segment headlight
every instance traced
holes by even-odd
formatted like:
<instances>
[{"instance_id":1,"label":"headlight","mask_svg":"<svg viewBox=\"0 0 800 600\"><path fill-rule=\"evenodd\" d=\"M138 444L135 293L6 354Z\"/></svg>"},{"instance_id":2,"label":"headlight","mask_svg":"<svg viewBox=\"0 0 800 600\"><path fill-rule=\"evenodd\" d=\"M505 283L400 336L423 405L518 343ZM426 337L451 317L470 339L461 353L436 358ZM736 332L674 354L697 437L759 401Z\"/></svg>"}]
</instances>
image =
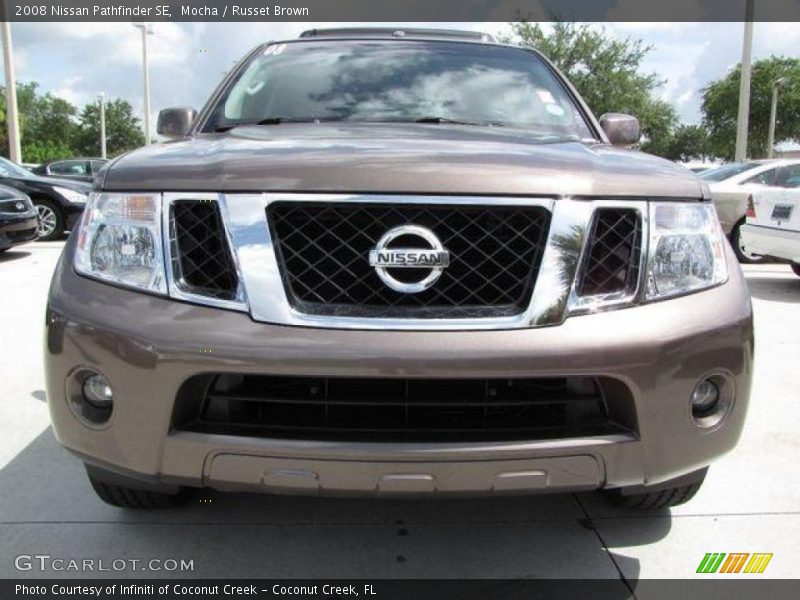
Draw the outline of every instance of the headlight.
<instances>
[{"instance_id":1,"label":"headlight","mask_svg":"<svg viewBox=\"0 0 800 600\"><path fill-rule=\"evenodd\" d=\"M167 293L161 232L161 196L157 194L118 194L92 193L82 218L75 256L75 267L78 273L120 284L163 294Z\"/></svg>"},{"instance_id":2,"label":"headlight","mask_svg":"<svg viewBox=\"0 0 800 600\"><path fill-rule=\"evenodd\" d=\"M57 186L54 186L53 189L60 195L67 199L67 201L73 204L85 204L87 201L87 195L74 190Z\"/></svg>"},{"instance_id":3,"label":"headlight","mask_svg":"<svg viewBox=\"0 0 800 600\"><path fill-rule=\"evenodd\" d=\"M724 249L724 241L713 204L655 202L650 205L650 236L647 269L647 280L646 299L651 300L680 295L721 284L728 279Z\"/></svg>"}]
</instances>

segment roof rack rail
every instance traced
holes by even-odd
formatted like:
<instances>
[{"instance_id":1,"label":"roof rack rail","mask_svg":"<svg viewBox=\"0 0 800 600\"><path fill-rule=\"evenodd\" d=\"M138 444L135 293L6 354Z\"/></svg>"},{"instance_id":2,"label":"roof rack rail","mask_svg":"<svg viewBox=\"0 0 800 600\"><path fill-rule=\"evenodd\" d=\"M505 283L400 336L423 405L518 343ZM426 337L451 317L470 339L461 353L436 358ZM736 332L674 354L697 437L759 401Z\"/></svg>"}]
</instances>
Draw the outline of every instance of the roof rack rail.
<instances>
[{"instance_id":1,"label":"roof rack rail","mask_svg":"<svg viewBox=\"0 0 800 600\"><path fill-rule=\"evenodd\" d=\"M364 27L366 28L334 28L306 30L300 34L299 38L324 37L408 37L432 39L443 39L495 43L495 38L491 35L483 32L442 29L408 28Z\"/></svg>"}]
</instances>

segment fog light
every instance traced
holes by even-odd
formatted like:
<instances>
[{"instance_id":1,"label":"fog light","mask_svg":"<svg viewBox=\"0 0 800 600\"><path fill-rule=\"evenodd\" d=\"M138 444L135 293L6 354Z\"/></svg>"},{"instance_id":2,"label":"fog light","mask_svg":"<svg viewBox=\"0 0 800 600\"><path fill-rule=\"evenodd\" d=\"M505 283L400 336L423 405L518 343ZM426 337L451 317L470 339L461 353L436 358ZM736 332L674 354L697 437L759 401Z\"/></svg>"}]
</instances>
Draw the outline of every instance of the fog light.
<instances>
[{"instance_id":1,"label":"fog light","mask_svg":"<svg viewBox=\"0 0 800 600\"><path fill-rule=\"evenodd\" d=\"M720 398L720 392L718 386L711 379L705 379L696 386L691 398L693 415L696 417L701 417L709 414L713 412L717 406Z\"/></svg>"},{"instance_id":2,"label":"fog light","mask_svg":"<svg viewBox=\"0 0 800 600\"><path fill-rule=\"evenodd\" d=\"M84 398L88 404L97 409L106 410L110 409L113 403L113 392L108 381L102 375L94 374L85 379L82 387L82 391Z\"/></svg>"}]
</instances>

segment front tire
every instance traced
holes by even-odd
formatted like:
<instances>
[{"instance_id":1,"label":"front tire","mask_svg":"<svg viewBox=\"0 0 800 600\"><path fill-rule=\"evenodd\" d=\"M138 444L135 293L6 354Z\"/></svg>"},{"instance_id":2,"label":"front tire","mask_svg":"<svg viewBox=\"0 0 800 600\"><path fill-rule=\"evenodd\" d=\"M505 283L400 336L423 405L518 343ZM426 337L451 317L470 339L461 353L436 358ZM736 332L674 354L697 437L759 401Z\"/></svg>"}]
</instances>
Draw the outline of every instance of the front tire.
<instances>
[{"instance_id":1,"label":"front tire","mask_svg":"<svg viewBox=\"0 0 800 600\"><path fill-rule=\"evenodd\" d=\"M665 482L659 485L650 487L642 486L604 490L603 493L607 500L613 504L622 508L638 510L658 510L680 505L685 503L692 499L700 488L704 480L707 469L700 471L681 478Z\"/></svg>"},{"instance_id":2,"label":"front tire","mask_svg":"<svg viewBox=\"0 0 800 600\"><path fill-rule=\"evenodd\" d=\"M39 241L51 241L59 239L63 236L65 229L65 221L64 216L59 206L55 203L46 199L34 199L33 202L39 214Z\"/></svg>"},{"instance_id":3,"label":"front tire","mask_svg":"<svg viewBox=\"0 0 800 600\"><path fill-rule=\"evenodd\" d=\"M120 508L141 509L166 509L179 507L187 503L189 496L188 489L175 486L155 486L144 484L115 475L87 465L87 474L92 487L97 495L103 502Z\"/></svg>"},{"instance_id":4,"label":"front tire","mask_svg":"<svg viewBox=\"0 0 800 600\"><path fill-rule=\"evenodd\" d=\"M731 244L739 262L743 264L756 264L765 262L766 259L762 256L750 253L747 252L743 246L741 236L741 226L745 224L745 220L739 221L731 232Z\"/></svg>"}]
</instances>

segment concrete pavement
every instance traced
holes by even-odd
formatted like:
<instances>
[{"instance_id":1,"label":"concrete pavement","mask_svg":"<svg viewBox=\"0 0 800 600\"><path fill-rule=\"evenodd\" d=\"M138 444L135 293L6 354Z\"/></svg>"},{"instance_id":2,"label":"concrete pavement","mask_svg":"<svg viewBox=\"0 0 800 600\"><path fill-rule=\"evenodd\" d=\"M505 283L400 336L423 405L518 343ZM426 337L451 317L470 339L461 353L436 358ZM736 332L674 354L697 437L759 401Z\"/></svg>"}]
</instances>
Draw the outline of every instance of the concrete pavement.
<instances>
[{"instance_id":1,"label":"concrete pavement","mask_svg":"<svg viewBox=\"0 0 800 600\"><path fill-rule=\"evenodd\" d=\"M800 573L800 479L796 476L800 453L800 383L795 370L800 363L800 280L784 265L746 266L756 314L756 373L751 408L743 438L736 450L713 466L704 486L692 502L671 511L635 514L607 506L593 494L544 496L528 498L411 501L393 500L371 501L202 493L185 510L158 512L122 511L96 500L77 460L59 448L50 431L44 393L41 360L42 327L49 278L63 244L37 242L0 255L0 378L6 385L0 408L0 577L42 576L38 571L19 572L14 566L15 555L43 553L66 558L191 559L195 570L183 573L142 571L128 568L119 575L148 577L171 576L198 577L553 577L611 578L619 581L620 590L635 589L639 578L691 578L705 552L771 552L775 554L764 577L797 577ZM50 572L44 576L83 576L87 573Z\"/></svg>"}]
</instances>

